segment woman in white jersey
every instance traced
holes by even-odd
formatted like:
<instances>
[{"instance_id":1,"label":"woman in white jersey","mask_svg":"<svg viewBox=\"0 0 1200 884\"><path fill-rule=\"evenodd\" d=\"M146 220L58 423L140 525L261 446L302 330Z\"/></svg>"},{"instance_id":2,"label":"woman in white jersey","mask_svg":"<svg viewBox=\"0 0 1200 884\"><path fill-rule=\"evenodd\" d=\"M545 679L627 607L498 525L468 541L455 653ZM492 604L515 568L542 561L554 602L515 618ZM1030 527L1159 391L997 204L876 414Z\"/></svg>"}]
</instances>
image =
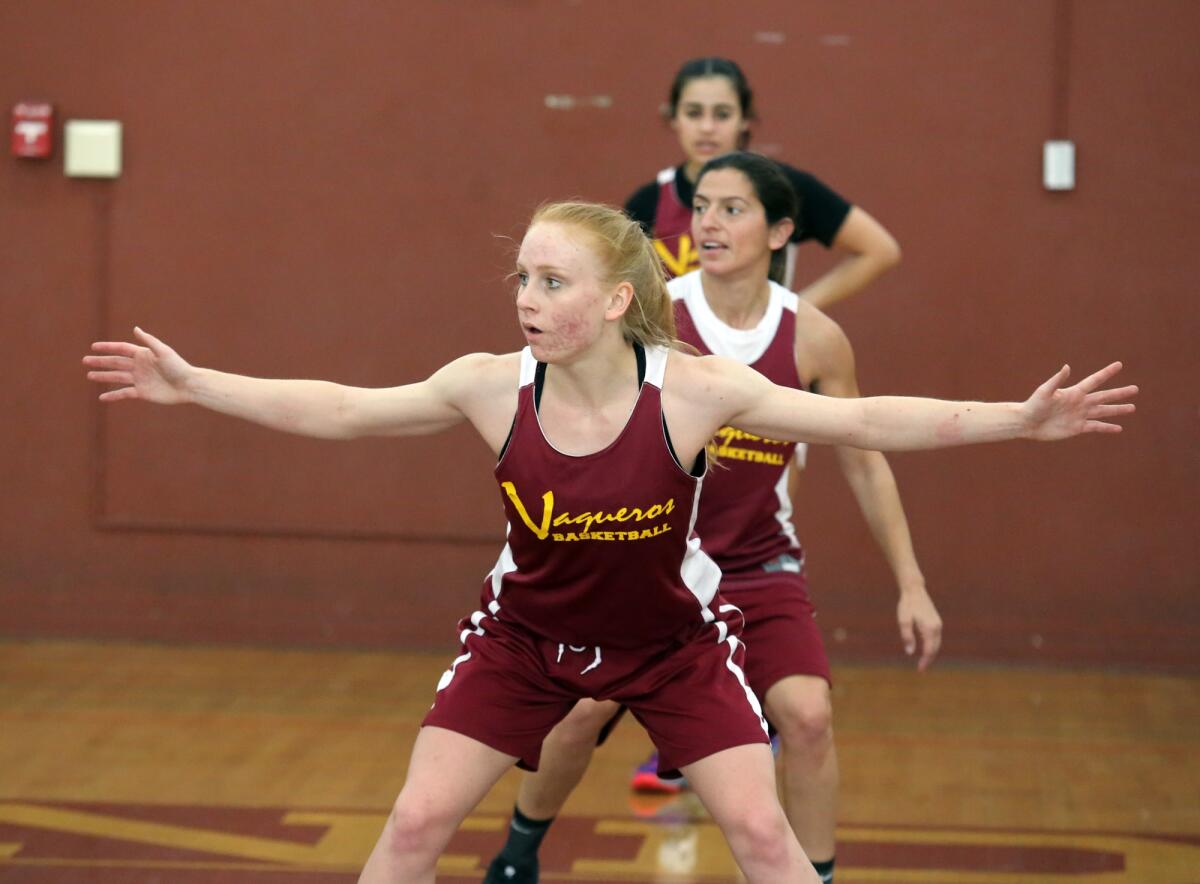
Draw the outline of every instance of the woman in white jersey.
<instances>
[{"instance_id":1,"label":"woman in white jersey","mask_svg":"<svg viewBox=\"0 0 1200 884\"><path fill-rule=\"evenodd\" d=\"M1021 403L968 403L901 397L843 400L780 387L735 361L669 351L673 322L659 262L641 230L614 210L577 203L540 209L523 240L517 264L517 317L529 347L520 353L464 355L422 382L371 390L317 381L257 379L193 367L162 342L138 329L138 342L97 342L84 360L90 381L117 386L101 395L103 402L138 399L167 404L195 404L279 430L320 438L431 434L469 421L500 459L496 472L510 526L509 542L492 575L492 601L462 624L463 652L440 681L435 703L415 741L404 786L361 874L359 884L425 884L434 880L438 857L466 815L516 761L535 766L544 737L580 697L612 698L627 705L655 735L660 751L676 759L723 832L748 881L775 884L817 881L777 802L771 753L758 723L757 704L741 682L736 624L716 601L705 556L678 525L695 503L682 498L599 513L586 498L637 497L641 485L697 488L706 444L722 426L737 426L759 436L879 449L921 449L1021 438L1052 440L1121 429L1110 419L1130 412L1136 388L1102 389L1121 367L1117 362L1065 389L1065 366ZM606 585L590 570L571 577L597 587L594 592L557 579L573 560L555 548L560 541L579 544L577 556L619 571L628 541L660 545L647 559L657 570L637 588L653 610L672 611L675 635L657 648L619 645L620 624L596 615L629 586ZM584 505L550 494L622 441L636 421L640 439L653 439L654 459L625 458L620 470L574 490ZM509 441L520 439L523 469L552 487L539 500L513 468ZM537 632L534 623L572 622L570 635ZM560 589L567 607L554 608Z\"/></svg>"}]
</instances>

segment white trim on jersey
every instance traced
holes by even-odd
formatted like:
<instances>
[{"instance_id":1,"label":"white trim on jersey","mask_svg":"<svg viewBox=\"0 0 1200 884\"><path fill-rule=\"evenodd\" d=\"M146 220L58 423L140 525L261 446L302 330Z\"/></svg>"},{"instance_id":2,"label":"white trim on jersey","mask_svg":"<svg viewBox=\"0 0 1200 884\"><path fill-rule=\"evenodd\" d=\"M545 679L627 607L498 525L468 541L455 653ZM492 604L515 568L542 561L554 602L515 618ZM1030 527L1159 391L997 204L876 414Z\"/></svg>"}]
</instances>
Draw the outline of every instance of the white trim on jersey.
<instances>
[{"instance_id":1,"label":"white trim on jersey","mask_svg":"<svg viewBox=\"0 0 1200 884\"><path fill-rule=\"evenodd\" d=\"M517 571L517 566L513 557L510 544L506 541L495 565L489 575L492 585L493 600L489 605L490 613L495 614L499 607L498 601L502 590L504 577L508 574ZM511 532L511 526L506 523L506 539Z\"/></svg>"},{"instance_id":2,"label":"white trim on jersey","mask_svg":"<svg viewBox=\"0 0 1200 884\"><path fill-rule=\"evenodd\" d=\"M778 330L784 308L796 312L799 297L774 282L769 283L769 299L763 317L753 329L738 329L731 327L718 318L710 306L704 293L701 278L701 271L693 271L668 282L668 290L673 300L684 300L697 331L704 343L713 353L750 365L759 360L773 341Z\"/></svg>"},{"instance_id":3,"label":"white trim on jersey","mask_svg":"<svg viewBox=\"0 0 1200 884\"><path fill-rule=\"evenodd\" d=\"M665 376L665 372L669 354L667 347L658 346L643 347L646 361L644 383L648 383L662 391Z\"/></svg>"},{"instance_id":4,"label":"white trim on jersey","mask_svg":"<svg viewBox=\"0 0 1200 884\"><path fill-rule=\"evenodd\" d=\"M720 568L701 548L701 539L693 533L699 510L699 504L703 481L697 480L688 530L688 539L684 556L680 568L680 575L683 582L700 604L705 622L713 622L714 616L708 608L715 596L722 576Z\"/></svg>"},{"instance_id":5,"label":"white trim on jersey","mask_svg":"<svg viewBox=\"0 0 1200 884\"><path fill-rule=\"evenodd\" d=\"M676 174L676 167L672 166L659 171L656 176L656 183L661 186L670 183L674 182Z\"/></svg>"},{"instance_id":6,"label":"white trim on jersey","mask_svg":"<svg viewBox=\"0 0 1200 884\"><path fill-rule=\"evenodd\" d=\"M534 382L536 374L537 361L533 356L530 346L526 346L521 352L520 370L518 388L519 389Z\"/></svg>"},{"instance_id":7,"label":"white trim on jersey","mask_svg":"<svg viewBox=\"0 0 1200 884\"><path fill-rule=\"evenodd\" d=\"M800 546L792 521L793 509L788 487L789 483L789 472L785 469L780 475L775 487L775 492L778 504L775 516L780 526L780 532L787 537L791 545L795 548L799 548ZM801 442L797 447L796 457L800 467L803 467L803 452L807 446Z\"/></svg>"}]
</instances>

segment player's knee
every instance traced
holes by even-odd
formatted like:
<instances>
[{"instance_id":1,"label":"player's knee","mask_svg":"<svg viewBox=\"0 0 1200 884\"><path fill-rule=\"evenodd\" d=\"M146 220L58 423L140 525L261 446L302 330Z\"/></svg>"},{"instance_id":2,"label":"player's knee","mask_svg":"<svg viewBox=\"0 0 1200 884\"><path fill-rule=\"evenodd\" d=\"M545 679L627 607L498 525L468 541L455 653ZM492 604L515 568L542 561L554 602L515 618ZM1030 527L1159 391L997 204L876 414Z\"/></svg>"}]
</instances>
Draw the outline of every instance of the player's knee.
<instances>
[{"instance_id":1,"label":"player's knee","mask_svg":"<svg viewBox=\"0 0 1200 884\"><path fill-rule=\"evenodd\" d=\"M782 864L790 853L790 843L794 836L785 816L777 806L762 808L756 808L737 815L726 834L728 840L750 855L770 864Z\"/></svg>"},{"instance_id":2,"label":"player's knee","mask_svg":"<svg viewBox=\"0 0 1200 884\"><path fill-rule=\"evenodd\" d=\"M402 794L396 801L385 825L382 842L393 855L410 857L425 854L436 857L455 829L455 821L425 804L406 800Z\"/></svg>"},{"instance_id":3,"label":"player's knee","mask_svg":"<svg viewBox=\"0 0 1200 884\"><path fill-rule=\"evenodd\" d=\"M772 721L782 737L785 751L793 747L813 751L823 750L832 744L833 732L832 705L827 691L811 691L789 697L786 703L779 704L782 708L775 710Z\"/></svg>"}]
</instances>

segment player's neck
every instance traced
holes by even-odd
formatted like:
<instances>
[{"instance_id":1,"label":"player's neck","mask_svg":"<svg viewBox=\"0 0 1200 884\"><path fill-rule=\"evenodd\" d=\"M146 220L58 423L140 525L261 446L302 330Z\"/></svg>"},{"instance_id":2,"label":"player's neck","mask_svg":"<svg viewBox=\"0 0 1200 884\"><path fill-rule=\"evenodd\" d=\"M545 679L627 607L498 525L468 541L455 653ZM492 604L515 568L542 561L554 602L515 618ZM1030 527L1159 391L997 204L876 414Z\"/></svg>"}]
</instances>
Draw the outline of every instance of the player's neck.
<instances>
[{"instance_id":1,"label":"player's neck","mask_svg":"<svg viewBox=\"0 0 1200 884\"><path fill-rule=\"evenodd\" d=\"M748 329L756 327L765 314L770 298L770 286L767 277L759 267L745 273L725 274L720 277L701 271L701 281L704 298L713 312L724 324L736 329Z\"/></svg>"},{"instance_id":2,"label":"player's neck","mask_svg":"<svg viewBox=\"0 0 1200 884\"><path fill-rule=\"evenodd\" d=\"M617 335L608 334L574 359L548 366L546 386L555 396L578 406L601 408L617 399L626 399L630 390L636 388L637 376L637 362L632 348L617 331Z\"/></svg>"}]
</instances>

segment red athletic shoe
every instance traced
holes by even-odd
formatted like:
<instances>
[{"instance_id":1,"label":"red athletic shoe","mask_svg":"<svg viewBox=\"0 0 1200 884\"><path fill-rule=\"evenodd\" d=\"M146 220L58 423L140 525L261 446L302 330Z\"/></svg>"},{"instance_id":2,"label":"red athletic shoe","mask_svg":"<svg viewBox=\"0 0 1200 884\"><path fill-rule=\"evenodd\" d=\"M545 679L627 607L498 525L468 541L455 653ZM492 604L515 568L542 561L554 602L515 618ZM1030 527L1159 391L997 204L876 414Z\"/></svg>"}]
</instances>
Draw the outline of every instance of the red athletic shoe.
<instances>
[{"instance_id":1,"label":"red athletic shoe","mask_svg":"<svg viewBox=\"0 0 1200 884\"><path fill-rule=\"evenodd\" d=\"M656 752L651 755L647 761L637 767L632 775L631 788L636 792L667 794L677 794L687 789L688 785L686 778L682 777L668 779L659 776L657 771L658 763L658 756Z\"/></svg>"}]
</instances>

